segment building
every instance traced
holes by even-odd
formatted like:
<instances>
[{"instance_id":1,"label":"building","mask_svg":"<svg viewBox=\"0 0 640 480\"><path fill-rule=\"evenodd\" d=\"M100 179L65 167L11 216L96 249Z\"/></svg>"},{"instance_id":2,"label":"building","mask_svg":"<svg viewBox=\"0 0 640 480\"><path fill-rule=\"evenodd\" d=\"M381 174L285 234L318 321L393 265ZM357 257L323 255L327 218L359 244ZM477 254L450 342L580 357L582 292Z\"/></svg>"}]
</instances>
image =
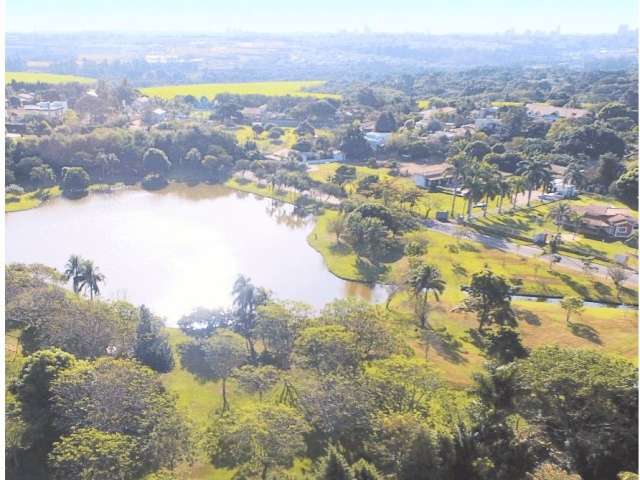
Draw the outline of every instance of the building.
<instances>
[{"instance_id":1,"label":"building","mask_svg":"<svg viewBox=\"0 0 640 480\"><path fill-rule=\"evenodd\" d=\"M541 118L547 121L552 122L560 118L571 119L575 119L584 117L590 114L589 110L576 108L558 107L543 103L531 103L526 105L528 115L533 118Z\"/></svg>"},{"instance_id":2,"label":"building","mask_svg":"<svg viewBox=\"0 0 640 480\"><path fill-rule=\"evenodd\" d=\"M258 107L246 107L239 111L245 119L252 122L262 122L266 120L267 107L266 103Z\"/></svg>"},{"instance_id":3,"label":"building","mask_svg":"<svg viewBox=\"0 0 640 480\"><path fill-rule=\"evenodd\" d=\"M577 195L577 190L576 186L565 182L563 179L559 178L552 181L552 191L557 194L564 198L575 198Z\"/></svg>"},{"instance_id":4,"label":"building","mask_svg":"<svg viewBox=\"0 0 640 480\"><path fill-rule=\"evenodd\" d=\"M364 136L365 139L374 151L378 150L384 147L389 138L391 137L392 133L380 132L366 132Z\"/></svg>"},{"instance_id":5,"label":"building","mask_svg":"<svg viewBox=\"0 0 640 480\"><path fill-rule=\"evenodd\" d=\"M449 164L445 163L426 165L411 163L403 163L401 167L401 171L406 174L410 175L416 185L421 188L448 187L454 186L455 180L453 176L448 173Z\"/></svg>"},{"instance_id":6,"label":"building","mask_svg":"<svg viewBox=\"0 0 640 480\"><path fill-rule=\"evenodd\" d=\"M62 120L66 111L68 110L67 101L54 101L52 102L39 102L34 105L26 105L17 111L18 116L27 117L39 117L51 120Z\"/></svg>"},{"instance_id":7,"label":"building","mask_svg":"<svg viewBox=\"0 0 640 480\"><path fill-rule=\"evenodd\" d=\"M625 239L631 236L638 227L638 222L636 217L631 210L624 208L617 208L609 206L590 205L585 207L575 207L574 210L580 217L578 229L584 233L590 235L605 239ZM571 228L571 224L566 225Z\"/></svg>"}]
</instances>

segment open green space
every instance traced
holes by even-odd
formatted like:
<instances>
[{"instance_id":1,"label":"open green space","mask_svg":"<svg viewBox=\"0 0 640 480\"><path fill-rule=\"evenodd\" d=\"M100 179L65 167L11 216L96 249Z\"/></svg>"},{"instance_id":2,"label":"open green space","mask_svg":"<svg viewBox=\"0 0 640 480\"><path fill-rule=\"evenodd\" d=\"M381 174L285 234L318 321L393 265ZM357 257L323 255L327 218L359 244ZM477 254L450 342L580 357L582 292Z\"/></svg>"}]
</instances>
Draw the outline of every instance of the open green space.
<instances>
[{"instance_id":1,"label":"open green space","mask_svg":"<svg viewBox=\"0 0 640 480\"><path fill-rule=\"evenodd\" d=\"M243 95L290 96L304 96L320 98L340 98L340 95L315 92L306 90L322 87L325 81L284 81L262 82L219 83L197 84L171 85L149 87L140 90L146 95L157 96L167 100L178 96L192 95L198 98L202 97L213 98L218 94L225 93Z\"/></svg>"},{"instance_id":2,"label":"open green space","mask_svg":"<svg viewBox=\"0 0 640 480\"><path fill-rule=\"evenodd\" d=\"M5 72L5 82L9 83L15 80L16 82L33 83L39 83L37 82L53 84L74 83L93 83L97 80L91 78L79 76L71 75L56 74L36 72Z\"/></svg>"}]
</instances>

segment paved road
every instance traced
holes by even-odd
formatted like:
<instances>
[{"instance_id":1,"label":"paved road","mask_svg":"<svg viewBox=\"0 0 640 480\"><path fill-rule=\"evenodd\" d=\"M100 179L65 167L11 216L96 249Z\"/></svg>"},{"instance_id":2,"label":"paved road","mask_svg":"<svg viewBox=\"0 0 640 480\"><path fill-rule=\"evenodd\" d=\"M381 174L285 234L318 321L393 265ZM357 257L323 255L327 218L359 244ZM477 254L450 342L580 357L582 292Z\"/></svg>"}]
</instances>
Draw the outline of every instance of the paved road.
<instances>
[{"instance_id":1,"label":"paved road","mask_svg":"<svg viewBox=\"0 0 640 480\"><path fill-rule=\"evenodd\" d=\"M468 227L452 223L446 223L428 219L421 222L427 228L448 235L458 238L464 238L478 242L489 248L492 248L522 256L532 258L537 258L549 262L550 260L550 255L545 253L543 249L539 247L526 245L522 245L496 237L480 233ZM581 261L575 258L564 255L558 255L560 258L559 266L573 270L583 272L583 265ZM594 274L605 279L609 279L607 267L594 263L592 265ZM625 286L636 287L638 283L638 273L627 269L629 277L625 282Z\"/></svg>"}]
</instances>

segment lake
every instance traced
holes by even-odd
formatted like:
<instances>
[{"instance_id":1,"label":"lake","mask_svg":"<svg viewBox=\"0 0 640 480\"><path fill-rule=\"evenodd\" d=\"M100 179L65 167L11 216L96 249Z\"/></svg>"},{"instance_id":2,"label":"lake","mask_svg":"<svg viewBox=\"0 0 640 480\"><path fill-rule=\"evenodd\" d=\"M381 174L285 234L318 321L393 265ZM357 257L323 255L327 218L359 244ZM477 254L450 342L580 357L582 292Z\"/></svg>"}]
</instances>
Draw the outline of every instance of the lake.
<instances>
[{"instance_id":1,"label":"lake","mask_svg":"<svg viewBox=\"0 0 640 480\"><path fill-rule=\"evenodd\" d=\"M277 298L305 302L317 308L336 298L356 296L376 303L385 298L384 289L339 279L328 271L320 254L309 246L306 239L313 227L313 218L304 219L292 214L292 206L219 186L173 184L160 192L150 192L134 188L107 193L93 194L79 200L57 198L36 209L6 214L6 262L43 263L63 270L69 254L77 254L94 261L106 278L102 291L102 297L124 299L136 304L145 304L172 325L183 315L200 306L209 308L230 306L232 285L239 274L250 277L255 285L269 288Z\"/></svg>"}]
</instances>

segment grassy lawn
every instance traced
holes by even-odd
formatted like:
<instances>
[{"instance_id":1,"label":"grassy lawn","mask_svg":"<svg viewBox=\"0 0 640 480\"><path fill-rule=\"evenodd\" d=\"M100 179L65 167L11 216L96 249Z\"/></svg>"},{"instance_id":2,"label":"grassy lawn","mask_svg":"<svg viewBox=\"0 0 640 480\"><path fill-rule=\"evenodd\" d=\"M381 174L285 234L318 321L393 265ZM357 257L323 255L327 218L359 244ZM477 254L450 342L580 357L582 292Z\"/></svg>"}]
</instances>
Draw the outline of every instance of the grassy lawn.
<instances>
[{"instance_id":1,"label":"grassy lawn","mask_svg":"<svg viewBox=\"0 0 640 480\"><path fill-rule=\"evenodd\" d=\"M424 110L429 108L430 102L428 99L420 99L422 100L418 100L417 103L419 109Z\"/></svg>"},{"instance_id":2,"label":"grassy lawn","mask_svg":"<svg viewBox=\"0 0 640 480\"><path fill-rule=\"evenodd\" d=\"M14 80L17 82L31 83L35 83L39 82L53 84L71 83L75 82L82 83L93 83L97 81L92 78L78 76L33 72L5 72L5 82L9 83Z\"/></svg>"},{"instance_id":3,"label":"grassy lawn","mask_svg":"<svg viewBox=\"0 0 640 480\"><path fill-rule=\"evenodd\" d=\"M246 95L254 94L255 95L284 96L288 95L297 96L309 96L319 98L340 98L339 95L334 94L310 92L305 90L320 87L326 83L323 81L274 81L272 82L251 82L196 84L172 85L161 86L142 88L141 90L145 95L156 96L166 99L171 99L179 95L192 95L198 98L204 96L208 98L213 98L217 95L223 93Z\"/></svg>"},{"instance_id":4,"label":"grassy lawn","mask_svg":"<svg viewBox=\"0 0 640 480\"><path fill-rule=\"evenodd\" d=\"M7 194L5 196L5 212L15 212L35 208L39 206L43 203L41 199L37 198L37 192L28 192L21 195ZM50 188L44 189L49 194L49 198L53 198L61 195L61 190L59 186L55 186Z\"/></svg>"},{"instance_id":5,"label":"grassy lawn","mask_svg":"<svg viewBox=\"0 0 640 480\"><path fill-rule=\"evenodd\" d=\"M557 227L548 216L549 212L556 203L537 206L526 210L519 210L515 212L501 215L490 215L485 218L477 217L476 222L483 225L512 229L529 236L541 231L552 233L557 232ZM570 232L563 232L563 239L566 245L592 252L592 254L606 256L613 262L615 255L622 254L629 255L629 265L638 267L637 249L625 244L621 241L607 242ZM615 207L627 208L622 203L597 196L582 195L579 199L565 201L571 207L590 205L611 205Z\"/></svg>"},{"instance_id":6,"label":"grassy lawn","mask_svg":"<svg viewBox=\"0 0 640 480\"><path fill-rule=\"evenodd\" d=\"M268 137L268 132L263 132L257 137L250 126L242 126L229 133L235 134L237 140L239 144L243 144L247 141L254 141L260 152L264 154L270 154L282 149L290 148L297 142L298 138L294 128L287 127L283 128L284 134L278 139L272 139Z\"/></svg>"},{"instance_id":7,"label":"grassy lawn","mask_svg":"<svg viewBox=\"0 0 640 480\"><path fill-rule=\"evenodd\" d=\"M480 243L456 238L424 228L404 235L404 241L416 241L428 245L423 260L438 267L448 285L443 298L452 302L459 302L465 297L459 286L467 284L470 275L481 270L486 263L495 272L521 284L521 294L557 296L578 295L585 298L607 302L616 302L616 291L609 281L589 277L582 273L556 266L550 272L548 262L525 257L486 247ZM335 235L329 232L327 228L331 219L339 214L334 211L328 211L318 217L316 225L308 238L308 243L322 255L329 270L337 276L345 279L357 281L367 281L371 272L358 266L357 257L347 243L336 244ZM385 265L388 278L400 277L408 268L408 259L404 257L399 260ZM626 302L636 302L636 291L625 291L622 298Z\"/></svg>"}]
</instances>

